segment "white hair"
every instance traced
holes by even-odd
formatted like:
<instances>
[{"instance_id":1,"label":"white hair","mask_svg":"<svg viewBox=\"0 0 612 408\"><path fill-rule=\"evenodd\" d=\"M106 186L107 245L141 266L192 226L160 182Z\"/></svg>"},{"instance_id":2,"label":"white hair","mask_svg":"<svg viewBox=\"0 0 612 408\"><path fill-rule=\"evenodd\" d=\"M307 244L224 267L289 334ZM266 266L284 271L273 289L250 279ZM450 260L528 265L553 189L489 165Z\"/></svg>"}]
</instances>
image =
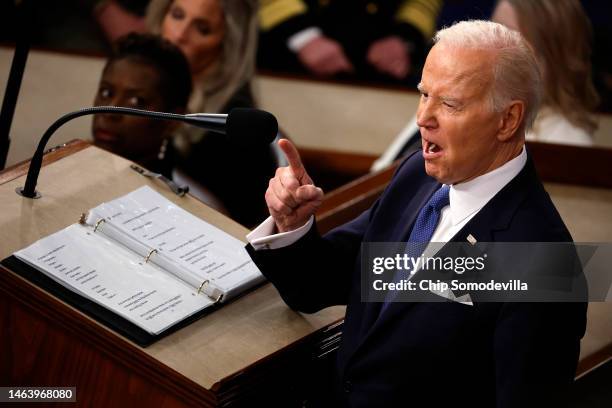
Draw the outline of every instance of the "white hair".
<instances>
[{"instance_id":1,"label":"white hair","mask_svg":"<svg viewBox=\"0 0 612 408\"><path fill-rule=\"evenodd\" d=\"M491 107L495 112L500 112L513 100L521 100L526 104L524 122L525 130L529 130L532 126L538 111L542 97L541 74L535 54L521 34L500 24L489 21L477 20L459 22L436 33L433 39L434 43L447 45L451 47L475 49L483 49L497 51L493 63L493 84L490 90Z\"/></svg>"}]
</instances>

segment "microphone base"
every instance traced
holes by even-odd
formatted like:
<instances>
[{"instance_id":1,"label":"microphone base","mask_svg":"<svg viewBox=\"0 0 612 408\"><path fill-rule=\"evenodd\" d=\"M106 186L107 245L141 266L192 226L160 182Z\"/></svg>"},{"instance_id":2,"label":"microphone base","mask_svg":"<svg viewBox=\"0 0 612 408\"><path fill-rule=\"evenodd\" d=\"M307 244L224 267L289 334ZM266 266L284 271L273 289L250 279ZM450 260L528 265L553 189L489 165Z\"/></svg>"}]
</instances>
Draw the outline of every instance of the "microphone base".
<instances>
[{"instance_id":1,"label":"microphone base","mask_svg":"<svg viewBox=\"0 0 612 408\"><path fill-rule=\"evenodd\" d=\"M24 187L17 187L15 190L17 194L26 198L34 199L38 199L42 197L42 196L39 192L35 190L33 196L29 196L24 194Z\"/></svg>"}]
</instances>

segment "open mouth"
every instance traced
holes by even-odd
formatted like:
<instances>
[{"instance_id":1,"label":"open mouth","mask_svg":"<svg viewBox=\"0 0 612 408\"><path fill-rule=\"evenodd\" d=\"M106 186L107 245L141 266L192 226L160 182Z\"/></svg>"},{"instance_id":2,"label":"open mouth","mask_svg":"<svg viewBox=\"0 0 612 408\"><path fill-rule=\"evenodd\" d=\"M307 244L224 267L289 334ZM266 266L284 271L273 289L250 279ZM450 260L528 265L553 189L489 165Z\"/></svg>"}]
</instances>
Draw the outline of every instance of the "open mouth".
<instances>
[{"instance_id":1,"label":"open mouth","mask_svg":"<svg viewBox=\"0 0 612 408\"><path fill-rule=\"evenodd\" d=\"M437 157L442 154L443 149L437 144L426 139L423 139L424 143L423 144L423 155L425 159L432 159Z\"/></svg>"},{"instance_id":2,"label":"open mouth","mask_svg":"<svg viewBox=\"0 0 612 408\"><path fill-rule=\"evenodd\" d=\"M434 143L428 143L427 153L435 153L441 150L439 146Z\"/></svg>"}]
</instances>

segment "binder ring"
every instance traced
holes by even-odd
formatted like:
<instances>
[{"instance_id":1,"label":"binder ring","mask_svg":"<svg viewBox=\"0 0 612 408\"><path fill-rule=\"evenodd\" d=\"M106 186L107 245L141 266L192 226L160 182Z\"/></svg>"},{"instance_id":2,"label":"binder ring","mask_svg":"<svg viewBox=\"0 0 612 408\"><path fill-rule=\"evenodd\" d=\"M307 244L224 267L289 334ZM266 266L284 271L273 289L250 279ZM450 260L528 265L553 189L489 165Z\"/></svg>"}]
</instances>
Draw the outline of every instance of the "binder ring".
<instances>
[{"instance_id":1,"label":"binder ring","mask_svg":"<svg viewBox=\"0 0 612 408\"><path fill-rule=\"evenodd\" d=\"M217 298L214 303L215 304L219 303L222 299L224 295L222 292Z\"/></svg>"},{"instance_id":2,"label":"binder ring","mask_svg":"<svg viewBox=\"0 0 612 408\"><path fill-rule=\"evenodd\" d=\"M104 220L106 219L102 218L100 219L95 223L93 231L95 233L100 226L102 224L106 221Z\"/></svg>"},{"instance_id":3,"label":"binder ring","mask_svg":"<svg viewBox=\"0 0 612 408\"><path fill-rule=\"evenodd\" d=\"M200 294L204 286L209 283L209 280L204 280L200 286L199 287L197 291L197 294Z\"/></svg>"},{"instance_id":4,"label":"binder ring","mask_svg":"<svg viewBox=\"0 0 612 408\"><path fill-rule=\"evenodd\" d=\"M144 259L145 264L146 263L148 262L150 258L153 254L158 252L157 249L152 249L147 255Z\"/></svg>"}]
</instances>

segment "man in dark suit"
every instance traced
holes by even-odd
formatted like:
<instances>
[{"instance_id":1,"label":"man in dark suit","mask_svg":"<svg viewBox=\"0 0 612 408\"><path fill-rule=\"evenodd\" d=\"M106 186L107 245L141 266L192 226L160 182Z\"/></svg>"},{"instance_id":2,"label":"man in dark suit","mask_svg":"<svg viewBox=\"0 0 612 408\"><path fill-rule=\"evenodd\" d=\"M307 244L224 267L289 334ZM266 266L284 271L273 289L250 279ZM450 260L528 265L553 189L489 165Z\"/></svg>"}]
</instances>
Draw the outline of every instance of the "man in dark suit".
<instances>
[{"instance_id":1,"label":"man in dark suit","mask_svg":"<svg viewBox=\"0 0 612 408\"><path fill-rule=\"evenodd\" d=\"M291 166L277 170L265 197L272 216L250 234L248 250L266 277L275 284L286 303L297 311L314 312L330 305L348 304L337 364L337 405L356 407L434 406L455 407L504 407L547 406L572 384L581 340L586 325L586 304L582 302L567 303L393 302L362 302L361 268L363 242L466 242L569 242L573 240L538 178L524 147L524 133L532 123L539 104L540 75L537 62L520 34L490 21L461 22L438 33L424 68L419 88L421 95L417 116L424 149L405 160L378 201L358 218L320 238L316 232L312 217L322 198L322 191L314 186L290 141L281 142Z\"/></svg>"}]
</instances>

